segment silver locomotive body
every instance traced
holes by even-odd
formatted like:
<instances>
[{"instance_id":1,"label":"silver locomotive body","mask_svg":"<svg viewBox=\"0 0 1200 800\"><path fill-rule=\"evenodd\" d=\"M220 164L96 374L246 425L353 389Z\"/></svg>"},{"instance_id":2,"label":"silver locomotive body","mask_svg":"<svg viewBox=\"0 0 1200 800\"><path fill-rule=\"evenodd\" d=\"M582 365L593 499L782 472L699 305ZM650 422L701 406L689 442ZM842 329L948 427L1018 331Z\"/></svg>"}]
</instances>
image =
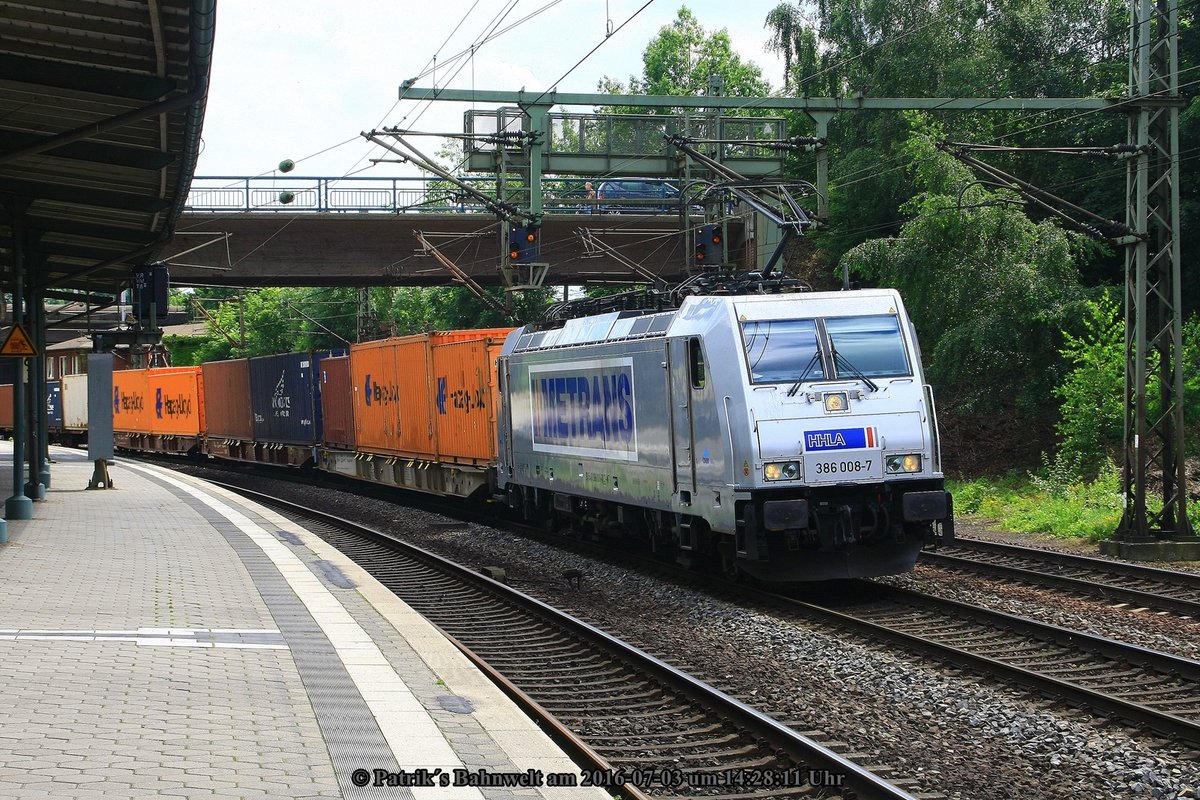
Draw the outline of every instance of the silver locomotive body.
<instances>
[{"instance_id":1,"label":"silver locomotive body","mask_svg":"<svg viewBox=\"0 0 1200 800\"><path fill-rule=\"evenodd\" d=\"M498 487L531 519L558 518L599 535L636 536L656 551L773 581L806 581L896 573L911 570L922 542L953 534L951 501L944 490L932 394L923 381L917 342L898 294L887 289L854 292L688 297L677 311L647 314L619 312L572 320L553 330L520 329L509 335L498 363L504 411L499 422Z\"/></svg>"}]
</instances>

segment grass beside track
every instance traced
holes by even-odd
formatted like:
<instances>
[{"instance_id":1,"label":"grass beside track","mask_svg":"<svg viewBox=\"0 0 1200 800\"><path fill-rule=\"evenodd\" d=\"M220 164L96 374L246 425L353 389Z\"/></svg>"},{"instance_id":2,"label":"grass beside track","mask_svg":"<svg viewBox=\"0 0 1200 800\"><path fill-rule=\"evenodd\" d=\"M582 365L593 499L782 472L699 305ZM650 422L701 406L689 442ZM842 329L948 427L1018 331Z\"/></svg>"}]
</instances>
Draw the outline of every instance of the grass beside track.
<instances>
[{"instance_id":1,"label":"grass beside track","mask_svg":"<svg viewBox=\"0 0 1200 800\"><path fill-rule=\"evenodd\" d=\"M956 514L986 518L1009 532L1042 534L1067 539L1083 539L1093 542L1109 537L1120 522L1122 507L1120 469L1110 463L1091 481L1053 475L1053 470L1041 470L1038 474L1010 475L948 481L948 487L953 494ZM1194 526L1200 521L1200 500L1189 505L1189 517Z\"/></svg>"}]
</instances>

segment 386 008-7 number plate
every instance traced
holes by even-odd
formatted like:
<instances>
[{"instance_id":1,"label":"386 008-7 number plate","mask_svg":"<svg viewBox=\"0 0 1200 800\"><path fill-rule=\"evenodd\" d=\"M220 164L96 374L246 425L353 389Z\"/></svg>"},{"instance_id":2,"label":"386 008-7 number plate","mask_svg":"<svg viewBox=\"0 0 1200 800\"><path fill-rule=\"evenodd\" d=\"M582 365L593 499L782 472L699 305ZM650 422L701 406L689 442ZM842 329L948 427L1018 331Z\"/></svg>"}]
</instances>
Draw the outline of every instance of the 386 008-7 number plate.
<instances>
[{"instance_id":1,"label":"386 008-7 number plate","mask_svg":"<svg viewBox=\"0 0 1200 800\"><path fill-rule=\"evenodd\" d=\"M882 461L879 451L858 450L842 451L818 454L807 454L804 459L804 480L810 483L852 481L882 479Z\"/></svg>"}]
</instances>

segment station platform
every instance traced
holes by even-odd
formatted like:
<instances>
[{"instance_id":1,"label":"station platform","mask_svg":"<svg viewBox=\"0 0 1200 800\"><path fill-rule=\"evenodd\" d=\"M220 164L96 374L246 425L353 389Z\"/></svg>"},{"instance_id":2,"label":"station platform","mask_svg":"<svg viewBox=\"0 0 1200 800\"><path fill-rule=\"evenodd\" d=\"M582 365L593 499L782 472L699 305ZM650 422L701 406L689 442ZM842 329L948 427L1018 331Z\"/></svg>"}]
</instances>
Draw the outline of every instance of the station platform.
<instances>
[{"instance_id":1,"label":"station platform","mask_svg":"<svg viewBox=\"0 0 1200 800\"><path fill-rule=\"evenodd\" d=\"M51 487L28 521L8 521L8 542L0 551L0 798L352 798L600 800L610 795L596 788L465 786L452 770L478 776L539 772L580 775L578 767L444 636L349 559L305 529L257 504L161 467L120 460L109 467L114 489L85 490L93 470L83 451L54 448ZM10 497L12 446L0 441L0 488ZM414 781L434 786L377 785Z\"/></svg>"}]
</instances>

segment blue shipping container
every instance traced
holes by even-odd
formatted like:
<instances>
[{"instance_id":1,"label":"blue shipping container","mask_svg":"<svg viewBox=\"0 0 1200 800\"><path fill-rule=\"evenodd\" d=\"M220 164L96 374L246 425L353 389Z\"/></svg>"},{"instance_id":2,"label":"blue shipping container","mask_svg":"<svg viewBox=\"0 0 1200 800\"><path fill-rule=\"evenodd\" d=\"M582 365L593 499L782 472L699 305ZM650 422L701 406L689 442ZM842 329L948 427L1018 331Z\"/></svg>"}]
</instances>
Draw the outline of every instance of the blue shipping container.
<instances>
[{"instance_id":1,"label":"blue shipping container","mask_svg":"<svg viewBox=\"0 0 1200 800\"><path fill-rule=\"evenodd\" d=\"M250 358L250 386L251 390L254 438L256 442L309 446L319 444L322 436L319 372L319 359L328 353L303 352Z\"/></svg>"},{"instance_id":2,"label":"blue shipping container","mask_svg":"<svg viewBox=\"0 0 1200 800\"><path fill-rule=\"evenodd\" d=\"M47 428L62 430L63 424L62 385L60 380L52 380L46 382L47 392Z\"/></svg>"}]
</instances>

